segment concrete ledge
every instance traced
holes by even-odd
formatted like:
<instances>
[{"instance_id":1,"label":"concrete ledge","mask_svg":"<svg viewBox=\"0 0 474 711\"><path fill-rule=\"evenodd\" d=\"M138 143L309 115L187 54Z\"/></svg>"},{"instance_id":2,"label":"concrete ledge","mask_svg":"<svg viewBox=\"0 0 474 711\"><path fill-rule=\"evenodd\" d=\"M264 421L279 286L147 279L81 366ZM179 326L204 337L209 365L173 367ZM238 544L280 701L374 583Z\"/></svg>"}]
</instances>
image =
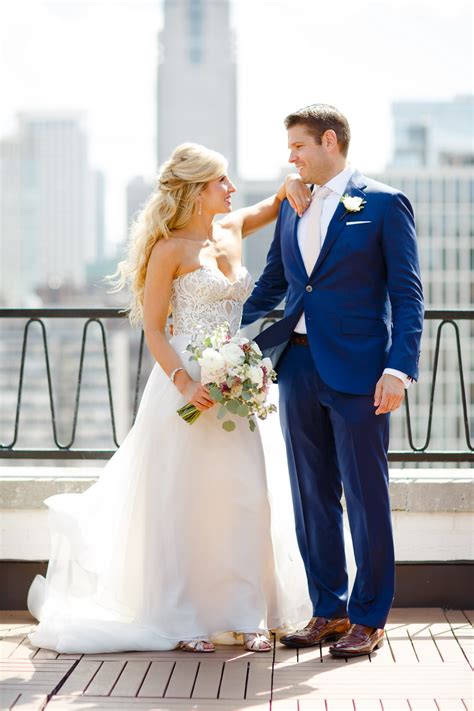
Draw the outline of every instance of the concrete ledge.
<instances>
[{"instance_id":1,"label":"concrete ledge","mask_svg":"<svg viewBox=\"0 0 474 711\"><path fill-rule=\"evenodd\" d=\"M392 469L390 487L396 560L413 563L467 561L473 559L473 470L438 470L440 477L434 475L434 470L401 470ZM0 474L0 560L36 561L49 560L51 542L48 524L48 511L43 500L55 494L81 493L95 483L101 472L102 467L4 467Z\"/></svg>"},{"instance_id":2,"label":"concrete ledge","mask_svg":"<svg viewBox=\"0 0 474 711\"><path fill-rule=\"evenodd\" d=\"M404 470L391 469L390 493L393 511L434 513L445 512L461 512L468 513L474 511L474 472L469 469L439 469L439 476L434 474L434 470L402 469ZM0 472L0 509L45 509L44 499L55 494L72 493L81 493L91 486L100 475L101 467L4 467Z\"/></svg>"}]
</instances>

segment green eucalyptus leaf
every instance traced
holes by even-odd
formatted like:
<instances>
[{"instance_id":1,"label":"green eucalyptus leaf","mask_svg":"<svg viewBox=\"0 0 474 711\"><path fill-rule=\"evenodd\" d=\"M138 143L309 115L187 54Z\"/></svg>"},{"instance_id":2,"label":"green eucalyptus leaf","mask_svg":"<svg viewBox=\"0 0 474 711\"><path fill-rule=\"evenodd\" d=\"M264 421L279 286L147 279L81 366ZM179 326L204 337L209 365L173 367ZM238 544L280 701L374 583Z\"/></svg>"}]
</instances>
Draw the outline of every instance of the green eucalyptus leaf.
<instances>
[{"instance_id":1,"label":"green eucalyptus leaf","mask_svg":"<svg viewBox=\"0 0 474 711\"><path fill-rule=\"evenodd\" d=\"M219 420L223 419L227 412L225 406L221 405L219 408L217 415L217 417Z\"/></svg>"},{"instance_id":2,"label":"green eucalyptus leaf","mask_svg":"<svg viewBox=\"0 0 474 711\"><path fill-rule=\"evenodd\" d=\"M209 386L209 392L212 399L218 402L223 402L224 398L220 390L217 386L213 385Z\"/></svg>"},{"instance_id":3,"label":"green eucalyptus leaf","mask_svg":"<svg viewBox=\"0 0 474 711\"><path fill-rule=\"evenodd\" d=\"M242 417L246 417L248 416L250 411L248 406L244 404L240 404L237 411L237 415Z\"/></svg>"},{"instance_id":4,"label":"green eucalyptus leaf","mask_svg":"<svg viewBox=\"0 0 474 711\"><path fill-rule=\"evenodd\" d=\"M239 402L238 401L234 399L229 399L231 400L227 400L226 405L227 410L231 413L233 414L237 414L239 406Z\"/></svg>"},{"instance_id":5,"label":"green eucalyptus leaf","mask_svg":"<svg viewBox=\"0 0 474 711\"><path fill-rule=\"evenodd\" d=\"M249 426L250 431L254 432L256 428L256 424L254 419L253 418L248 420Z\"/></svg>"},{"instance_id":6,"label":"green eucalyptus leaf","mask_svg":"<svg viewBox=\"0 0 474 711\"><path fill-rule=\"evenodd\" d=\"M222 426L225 431L230 432L236 429L236 425L233 421L229 420L227 420L223 422Z\"/></svg>"}]
</instances>

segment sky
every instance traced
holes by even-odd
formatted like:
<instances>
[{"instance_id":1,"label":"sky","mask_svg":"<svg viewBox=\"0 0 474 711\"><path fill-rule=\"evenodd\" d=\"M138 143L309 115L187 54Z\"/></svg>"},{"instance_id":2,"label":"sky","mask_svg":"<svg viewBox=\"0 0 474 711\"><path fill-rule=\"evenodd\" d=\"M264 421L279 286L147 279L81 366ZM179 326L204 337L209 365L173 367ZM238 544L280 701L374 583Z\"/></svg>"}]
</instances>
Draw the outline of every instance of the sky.
<instances>
[{"instance_id":1,"label":"sky","mask_svg":"<svg viewBox=\"0 0 474 711\"><path fill-rule=\"evenodd\" d=\"M348 116L352 131L350 162L365 173L382 170L391 157L391 102L408 99L447 99L472 92L472 12L470 0L453 0L436 4L431 0L339 0L335 3L312 0L231 0L238 72L238 135L240 175L247 178L277 178L287 161L286 134L282 121L287 112L318 101L336 105ZM163 20L161 0L3 0L0 6L0 138L15 133L17 112L39 109L83 111L89 136L91 164L105 173L107 185L107 239L113 243L123 238L125 226L125 184L134 175L155 175L156 91L158 36Z\"/></svg>"}]
</instances>

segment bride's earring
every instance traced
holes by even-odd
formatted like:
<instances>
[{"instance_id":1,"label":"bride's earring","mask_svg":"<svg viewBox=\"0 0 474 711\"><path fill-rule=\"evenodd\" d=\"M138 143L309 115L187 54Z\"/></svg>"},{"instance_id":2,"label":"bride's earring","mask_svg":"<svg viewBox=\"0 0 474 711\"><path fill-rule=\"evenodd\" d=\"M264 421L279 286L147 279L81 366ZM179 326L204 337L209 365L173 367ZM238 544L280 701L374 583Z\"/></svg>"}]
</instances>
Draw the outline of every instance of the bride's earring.
<instances>
[{"instance_id":1,"label":"bride's earring","mask_svg":"<svg viewBox=\"0 0 474 711\"><path fill-rule=\"evenodd\" d=\"M198 215L201 216L202 214L202 202L200 199L198 202Z\"/></svg>"}]
</instances>

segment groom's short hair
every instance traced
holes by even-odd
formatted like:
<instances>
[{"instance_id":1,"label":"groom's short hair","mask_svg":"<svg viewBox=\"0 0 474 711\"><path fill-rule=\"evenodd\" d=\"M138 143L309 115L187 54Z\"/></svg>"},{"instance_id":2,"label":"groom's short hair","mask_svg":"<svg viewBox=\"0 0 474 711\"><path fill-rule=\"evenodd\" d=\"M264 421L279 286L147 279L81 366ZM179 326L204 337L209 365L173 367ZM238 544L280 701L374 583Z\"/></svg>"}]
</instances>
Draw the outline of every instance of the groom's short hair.
<instances>
[{"instance_id":1,"label":"groom's short hair","mask_svg":"<svg viewBox=\"0 0 474 711\"><path fill-rule=\"evenodd\" d=\"M310 105L288 115L285 119L285 127L288 129L296 125L302 125L306 126L308 131L314 138L317 144L321 144L323 134L328 130L333 130L337 136L337 140L341 154L347 156L351 136L349 124L345 116L336 107L326 104L319 103Z\"/></svg>"}]
</instances>

